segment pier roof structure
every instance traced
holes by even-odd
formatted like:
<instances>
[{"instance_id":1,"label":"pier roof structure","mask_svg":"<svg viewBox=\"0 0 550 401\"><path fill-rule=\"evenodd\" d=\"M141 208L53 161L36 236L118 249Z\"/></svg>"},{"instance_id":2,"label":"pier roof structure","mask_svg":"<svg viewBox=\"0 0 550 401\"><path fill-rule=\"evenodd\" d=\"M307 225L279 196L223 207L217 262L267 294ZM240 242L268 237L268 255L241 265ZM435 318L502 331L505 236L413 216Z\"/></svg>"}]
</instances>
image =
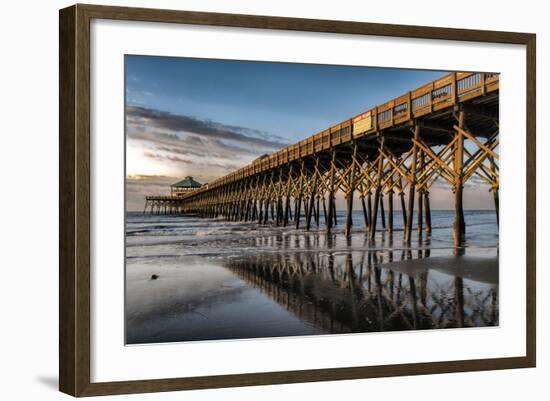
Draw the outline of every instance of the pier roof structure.
<instances>
[{"instance_id":1,"label":"pier roof structure","mask_svg":"<svg viewBox=\"0 0 550 401\"><path fill-rule=\"evenodd\" d=\"M203 185L202 184L194 180L192 176L188 176L174 184L171 185L171 187L176 188L188 188L192 189L199 188Z\"/></svg>"}]
</instances>

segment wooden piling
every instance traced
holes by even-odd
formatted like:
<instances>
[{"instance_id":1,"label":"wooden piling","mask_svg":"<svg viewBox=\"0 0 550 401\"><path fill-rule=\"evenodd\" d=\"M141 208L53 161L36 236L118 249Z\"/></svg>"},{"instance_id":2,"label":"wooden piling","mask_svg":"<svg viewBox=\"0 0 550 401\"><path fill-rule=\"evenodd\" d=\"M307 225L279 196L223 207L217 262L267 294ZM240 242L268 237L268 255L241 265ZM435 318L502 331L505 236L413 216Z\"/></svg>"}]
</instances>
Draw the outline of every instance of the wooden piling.
<instances>
[{"instance_id":1,"label":"wooden piling","mask_svg":"<svg viewBox=\"0 0 550 401\"><path fill-rule=\"evenodd\" d=\"M385 229L386 229L386 220L385 215L384 200L383 193L381 193L380 196L380 204L381 220L382 228Z\"/></svg>"},{"instance_id":2,"label":"wooden piling","mask_svg":"<svg viewBox=\"0 0 550 401\"><path fill-rule=\"evenodd\" d=\"M423 211L424 189L420 189L417 193L418 210L417 211L417 227L418 237L421 238L423 231L423 221L424 215ZM425 155L423 150L420 148L418 155L418 168L423 170L424 166L424 159Z\"/></svg>"},{"instance_id":3,"label":"wooden piling","mask_svg":"<svg viewBox=\"0 0 550 401\"><path fill-rule=\"evenodd\" d=\"M313 194L311 194L308 199L309 205L305 208L306 216L305 230L309 232L311 225L311 221L314 211L314 201L315 199ZM304 202L305 204L305 199Z\"/></svg>"},{"instance_id":4,"label":"wooden piling","mask_svg":"<svg viewBox=\"0 0 550 401\"><path fill-rule=\"evenodd\" d=\"M244 221L249 221L250 216L251 206L252 200L248 199L246 202L244 216Z\"/></svg>"},{"instance_id":5,"label":"wooden piling","mask_svg":"<svg viewBox=\"0 0 550 401\"><path fill-rule=\"evenodd\" d=\"M315 217L316 227L319 228L320 224L320 196L318 195L316 196L316 200Z\"/></svg>"},{"instance_id":6,"label":"wooden piling","mask_svg":"<svg viewBox=\"0 0 550 401\"><path fill-rule=\"evenodd\" d=\"M382 137L379 144L381 152L379 152L378 156L378 160L376 174L376 184L374 202L374 208L372 218L370 221L371 223L369 236L370 240L374 240L375 238L377 222L377 217L378 209L380 202L381 182L382 178L383 160L384 138Z\"/></svg>"},{"instance_id":7,"label":"wooden piling","mask_svg":"<svg viewBox=\"0 0 550 401\"><path fill-rule=\"evenodd\" d=\"M394 218L393 199L394 192L393 185L394 181L393 180L393 174L392 172L389 181L390 189L388 192L388 232L391 233L393 232L393 222Z\"/></svg>"},{"instance_id":8,"label":"wooden piling","mask_svg":"<svg viewBox=\"0 0 550 401\"><path fill-rule=\"evenodd\" d=\"M308 198L305 196L303 196L302 199L304 214L304 219L307 220L309 206L308 203Z\"/></svg>"},{"instance_id":9,"label":"wooden piling","mask_svg":"<svg viewBox=\"0 0 550 401\"><path fill-rule=\"evenodd\" d=\"M407 218L407 212L405 198L404 190L402 186L402 180L400 176L399 181L399 195L401 207L402 215L403 227L404 231L406 230Z\"/></svg>"},{"instance_id":10,"label":"wooden piling","mask_svg":"<svg viewBox=\"0 0 550 401\"><path fill-rule=\"evenodd\" d=\"M326 200L324 194L322 198L324 200L322 201L323 207L323 213L325 222L325 226L328 226L328 218L326 202Z\"/></svg>"},{"instance_id":11,"label":"wooden piling","mask_svg":"<svg viewBox=\"0 0 550 401\"><path fill-rule=\"evenodd\" d=\"M301 210L301 203L302 203L300 198L296 198L295 200L294 215L294 220L295 228L298 229L299 227L300 218Z\"/></svg>"},{"instance_id":12,"label":"wooden piling","mask_svg":"<svg viewBox=\"0 0 550 401\"><path fill-rule=\"evenodd\" d=\"M367 194L367 210L369 225L368 229L369 229L368 233L369 231L370 233L370 228L373 223L373 219L372 202L372 194L370 190L369 191Z\"/></svg>"},{"instance_id":13,"label":"wooden piling","mask_svg":"<svg viewBox=\"0 0 550 401\"><path fill-rule=\"evenodd\" d=\"M256 199L254 199L253 202L252 213L251 220L253 221L257 219L258 217L258 204Z\"/></svg>"},{"instance_id":14,"label":"wooden piling","mask_svg":"<svg viewBox=\"0 0 550 401\"><path fill-rule=\"evenodd\" d=\"M348 186L348 191L346 195L347 203L347 212L346 221L345 234L346 238L349 238L351 234L351 229L353 222L352 218L353 208L353 198L355 186L355 160L357 156L357 145L354 141L353 146L353 153L351 161L351 165L349 169Z\"/></svg>"},{"instance_id":15,"label":"wooden piling","mask_svg":"<svg viewBox=\"0 0 550 401\"><path fill-rule=\"evenodd\" d=\"M425 230L427 235L430 235L432 231L431 213L430 204L429 191L425 190L424 192L424 196L425 202L424 200L425 214L425 220L426 226Z\"/></svg>"},{"instance_id":16,"label":"wooden piling","mask_svg":"<svg viewBox=\"0 0 550 401\"><path fill-rule=\"evenodd\" d=\"M417 229L419 237L419 239L422 235L423 229L423 203L424 197L423 190L421 190L417 192L418 211L417 209Z\"/></svg>"},{"instance_id":17,"label":"wooden piling","mask_svg":"<svg viewBox=\"0 0 550 401\"><path fill-rule=\"evenodd\" d=\"M414 205L415 195L416 179L417 157L417 152L418 150L416 145L413 141L413 151L411 164L410 168L411 174L411 180L409 188L408 208L407 213L407 222L405 232L405 242L410 245L412 231L413 221ZM417 123L414 128L413 135L414 140L418 140L420 132L420 127Z\"/></svg>"},{"instance_id":18,"label":"wooden piling","mask_svg":"<svg viewBox=\"0 0 550 401\"><path fill-rule=\"evenodd\" d=\"M320 159L316 158L315 169L313 180L310 193L309 201L309 205L306 214L307 212L306 219L306 231L310 230L312 214L313 214L314 204L316 195L317 187L317 170L319 166L319 160Z\"/></svg>"},{"instance_id":19,"label":"wooden piling","mask_svg":"<svg viewBox=\"0 0 550 401\"><path fill-rule=\"evenodd\" d=\"M282 213L282 200L280 196L277 196L276 200L275 217L275 223L277 227L281 225Z\"/></svg>"},{"instance_id":20,"label":"wooden piling","mask_svg":"<svg viewBox=\"0 0 550 401\"><path fill-rule=\"evenodd\" d=\"M499 195L498 188L492 189L494 201L495 206L496 220L498 226L499 224Z\"/></svg>"},{"instance_id":21,"label":"wooden piling","mask_svg":"<svg viewBox=\"0 0 550 401\"><path fill-rule=\"evenodd\" d=\"M365 226L365 229L368 230L369 226L368 213L366 207L364 196L362 196L360 197L362 208L363 214Z\"/></svg>"},{"instance_id":22,"label":"wooden piling","mask_svg":"<svg viewBox=\"0 0 550 401\"><path fill-rule=\"evenodd\" d=\"M351 234L352 219L353 203L353 194L351 193L352 194L348 194L346 199L347 207L346 221L345 234L346 238L349 238Z\"/></svg>"},{"instance_id":23,"label":"wooden piling","mask_svg":"<svg viewBox=\"0 0 550 401\"><path fill-rule=\"evenodd\" d=\"M499 189L498 180L495 180L495 185L494 183L491 189L491 190L493 194L495 209L497 225L499 225ZM492 172L496 175L497 173L495 158L492 156L489 157Z\"/></svg>"},{"instance_id":24,"label":"wooden piling","mask_svg":"<svg viewBox=\"0 0 550 401\"><path fill-rule=\"evenodd\" d=\"M263 222L263 201L261 198L258 203L258 224L260 224L260 226Z\"/></svg>"},{"instance_id":25,"label":"wooden piling","mask_svg":"<svg viewBox=\"0 0 550 401\"><path fill-rule=\"evenodd\" d=\"M333 225L336 226L338 225L338 220L336 206L336 200L337 199L333 198Z\"/></svg>"},{"instance_id":26,"label":"wooden piling","mask_svg":"<svg viewBox=\"0 0 550 401\"><path fill-rule=\"evenodd\" d=\"M290 203L290 197L288 194L286 197L284 209L283 218L283 225L285 228L288 224L289 219Z\"/></svg>"},{"instance_id":27,"label":"wooden piling","mask_svg":"<svg viewBox=\"0 0 550 401\"><path fill-rule=\"evenodd\" d=\"M331 159L329 184L328 203L329 201L328 210L327 233L330 233L332 228L336 223L336 218L334 193L335 165L336 155L336 151L333 151L332 154Z\"/></svg>"},{"instance_id":28,"label":"wooden piling","mask_svg":"<svg viewBox=\"0 0 550 401\"><path fill-rule=\"evenodd\" d=\"M463 172L464 138L460 131L456 131L456 144L454 158L455 185L455 206L454 229L453 233L454 235L454 247L461 247L464 238L465 230L463 204ZM463 130L464 124L464 112L459 110L458 117L458 127Z\"/></svg>"},{"instance_id":29,"label":"wooden piling","mask_svg":"<svg viewBox=\"0 0 550 401\"><path fill-rule=\"evenodd\" d=\"M293 220L293 216L292 207L290 207L289 210L289 220Z\"/></svg>"},{"instance_id":30,"label":"wooden piling","mask_svg":"<svg viewBox=\"0 0 550 401\"><path fill-rule=\"evenodd\" d=\"M299 181L298 194L295 211L295 228L299 230L300 223L301 209L301 205L303 196L304 178L304 161L302 161L301 164L300 174Z\"/></svg>"}]
</instances>

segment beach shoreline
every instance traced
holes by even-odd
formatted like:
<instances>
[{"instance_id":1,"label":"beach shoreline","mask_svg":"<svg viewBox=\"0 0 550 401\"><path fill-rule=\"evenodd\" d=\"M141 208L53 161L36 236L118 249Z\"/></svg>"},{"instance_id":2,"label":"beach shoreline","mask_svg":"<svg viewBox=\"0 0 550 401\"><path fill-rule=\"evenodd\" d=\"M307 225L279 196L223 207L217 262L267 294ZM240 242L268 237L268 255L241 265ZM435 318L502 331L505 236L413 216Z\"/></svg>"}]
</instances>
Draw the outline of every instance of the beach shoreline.
<instances>
[{"instance_id":1,"label":"beach shoreline","mask_svg":"<svg viewBox=\"0 0 550 401\"><path fill-rule=\"evenodd\" d=\"M369 242L364 235L354 235L350 241L339 230L328 236L320 230L307 233L290 228L260 227L253 224L232 223L192 216L145 216L130 213L127 227L126 288L126 343L131 344L292 336L463 327L498 326L498 227L489 222L493 215L488 211L475 214L466 245L457 257L451 238L444 237L449 230L449 216L435 214L434 232L431 237L414 238L410 246L404 243L401 232L379 232L376 240Z\"/></svg>"}]
</instances>

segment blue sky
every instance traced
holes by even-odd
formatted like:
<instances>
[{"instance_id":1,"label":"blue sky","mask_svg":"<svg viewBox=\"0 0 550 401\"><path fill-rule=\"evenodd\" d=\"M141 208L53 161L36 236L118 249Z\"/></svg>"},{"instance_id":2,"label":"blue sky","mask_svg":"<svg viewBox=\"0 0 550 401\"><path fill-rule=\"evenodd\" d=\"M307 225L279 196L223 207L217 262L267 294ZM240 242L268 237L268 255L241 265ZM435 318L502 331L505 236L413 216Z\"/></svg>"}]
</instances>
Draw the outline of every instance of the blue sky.
<instances>
[{"instance_id":1,"label":"blue sky","mask_svg":"<svg viewBox=\"0 0 550 401\"><path fill-rule=\"evenodd\" d=\"M202 183L224 175L248 163L263 154L272 152L320 131L444 75L447 71L433 71L320 65L141 56L129 56L125 58L126 88L127 187L128 208L133 211L142 207L145 194L166 194L170 184L189 174ZM473 207L484 207L476 203Z\"/></svg>"},{"instance_id":2,"label":"blue sky","mask_svg":"<svg viewBox=\"0 0 550 401\"><path fill-rule=\"evenodd\" d=\"M446 72L302 64L274 63L140 56L126 56L127 102L177 114L181 113L203 119L209 119L227 124L253 128L286 138L291 142L299 141L305 137L399 95L445 74Z\"/></svg>"}]
</instances>

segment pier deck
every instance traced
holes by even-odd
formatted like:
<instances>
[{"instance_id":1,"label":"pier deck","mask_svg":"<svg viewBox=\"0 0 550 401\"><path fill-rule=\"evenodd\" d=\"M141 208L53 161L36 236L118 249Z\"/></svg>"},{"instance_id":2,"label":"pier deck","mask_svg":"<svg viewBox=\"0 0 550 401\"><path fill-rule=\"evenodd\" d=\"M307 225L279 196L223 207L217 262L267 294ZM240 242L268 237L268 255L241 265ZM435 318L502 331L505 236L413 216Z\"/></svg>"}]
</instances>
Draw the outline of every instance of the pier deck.
<instances>
[{"instance_id":1,"label":"pier deck","mask_svg":"<svg viewBox=\"0 0 550 401\"><path fill-rule=\"evenodd\" d=\"M313 223L318 227L322 212L326 229L330 233L336 223L335 194L340 191L346 199L347 213L345 224L347 237L351 234L353 203L354 195L359 198L369 236L374 239L380 214L382 224L390 233L394 228L393 219L394 195L399 199L405 224L405 241L410 242L416 204L418 234L431 232L431 222L429 189L438 180L445 180L451 188L455 202L454 240L457 247L462 243L465 231L462 198L464 184L474 176L488 184L493 193L498 220L499 156L497 149L499 142L499 74L455 72L450 74L351 118L212 181L200 188L178 197L147 197L145 208L150 207L151 212L192 213L207 217L223 216L230 220L256 221L260 224L272 223L283 227L293 223L297 229L302 223L300 217L305 217L304 230L310 230ZM384 198L389 213L386 220Z\"/></svg>"}]
</instances>

